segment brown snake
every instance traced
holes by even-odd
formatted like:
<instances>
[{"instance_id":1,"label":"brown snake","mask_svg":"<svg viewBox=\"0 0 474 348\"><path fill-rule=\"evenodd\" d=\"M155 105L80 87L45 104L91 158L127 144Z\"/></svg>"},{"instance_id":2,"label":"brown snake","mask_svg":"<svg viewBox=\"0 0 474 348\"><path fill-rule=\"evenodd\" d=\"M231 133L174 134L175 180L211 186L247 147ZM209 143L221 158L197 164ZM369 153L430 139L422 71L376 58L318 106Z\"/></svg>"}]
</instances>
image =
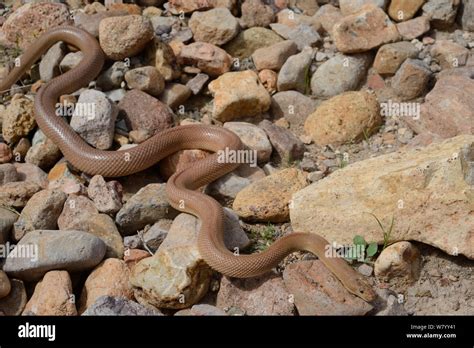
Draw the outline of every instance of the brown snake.
<instances>
[{"instance_id":1,"label":"brown snake","mask_svg":"<svg viewBox=\"0 0 474 348\"><path fill-rule=\"evenodd\" d=\"M46 50L60 40L76 47L84 53L83 59L75 68L55 78L40 88L35 99L35 115L37 123L46 136L58 146L67 160L76 168L91 175L99 174L105 177L126 176L146 169L168 156L182 149L201 149L213 152L213 154L195 163L189 168L175 174L168 180L166 191L171 205L178 210L197 216L203 222L198 237L198 248L204 260L214 269L227 276L240 278L253 277L264 273L277 266L284 257L297 250L303 250L315 253L349 291L367 301L375 299L374 292L365 279L347 264L342 258L325 256L325 249L329 242L316 234L292 233L276 241L266 250L260 253L251 255L236 255L227 249L223 241L224 219L223 208L214 199L195 190L236 169L240 164L218 162L217 152L226 148L233 150L242 149L241 141L235 134L221 127L201 125L181 126L163 131L137 146L123 151L102 151L89 146L81 137L72 130L64 119L56 115L55 106L60 96L77 91L95 79L102 69L105 57L96 39L87 32L73 27L64 26L52 29L45 33L32 44L20 58L20 66L16 66L0 84L0 91L7 90L37 61Z\"/></svg>"}]
</instances>

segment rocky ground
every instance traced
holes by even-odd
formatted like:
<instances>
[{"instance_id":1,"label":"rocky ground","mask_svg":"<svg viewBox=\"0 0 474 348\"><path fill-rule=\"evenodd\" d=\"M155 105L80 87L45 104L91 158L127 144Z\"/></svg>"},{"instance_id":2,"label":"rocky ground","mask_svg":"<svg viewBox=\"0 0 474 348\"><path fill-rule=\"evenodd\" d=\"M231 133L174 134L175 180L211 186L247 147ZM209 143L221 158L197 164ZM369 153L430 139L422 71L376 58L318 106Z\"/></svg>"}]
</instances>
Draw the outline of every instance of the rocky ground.
<instances>
[{"instance_id":1,"label":"rocky ground","mask_svg":"<svg viewBox=\"0 0 474 348\"><path fill-rule=\"evenodd\" d=\"M171 208L165 195L165 180L175 171L208 155L199 149L179 152L146 171L118 179L89 176L70 166L54 143L37 128L33 110L35 94L43 84L76 66L83 55L62 42L55 44L19 82L0 96L0 313L11 315L382 315L474 314L474 2L469 0L174 0L142 0L137 2L72 0L50 2L9 0L0 3L0 77L22 61L17 59L46 29L65 24L75 25L97 37L108 59L99 77L86 88L62 97L56 110L89 145L102 150L125 150L168 128L191 123L216 124L235 132L249 149L257 153L258 167L245 165L204 188L206 192L226 207L225 243L232 252L262 252L276 239L294 231L320 234L339 248L358 245L367 257L350 262L372 284L380 297L370 304L349 293L315 256L300 251L287 257L274 272L257 278L241 280L221 276L207 267L196 247L200 220Z\"/></svg>"}]
</instances>

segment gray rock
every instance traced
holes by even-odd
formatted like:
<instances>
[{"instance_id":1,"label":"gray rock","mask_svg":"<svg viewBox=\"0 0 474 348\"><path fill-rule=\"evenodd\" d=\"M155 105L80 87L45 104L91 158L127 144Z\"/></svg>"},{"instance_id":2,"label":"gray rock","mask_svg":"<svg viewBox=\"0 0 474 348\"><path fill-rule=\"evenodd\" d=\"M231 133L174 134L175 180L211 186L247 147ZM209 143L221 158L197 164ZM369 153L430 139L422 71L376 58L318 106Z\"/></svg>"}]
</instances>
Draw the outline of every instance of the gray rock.
<instances>
[{"instance_id":1,"label":"gray rock","mask_svg":"<svg viewBox=\"0 0 474 348\"><path fill-rule=\"evenodd\" d=\"M371 62L371 57L367 54L346 55L338 54L321 65L313 75L311 81L312 94L317 97L322 98L329 98L340 94L347 91L352 91L357 89L366 75L367 70Z\"/></svg>"},{"instance_id":2,"label":"gray rock","mask_svg":"<svg viewBox=\"0 0 474 348\"><path fill-rule=\"evenodd\" d=\"M163 92L160 97L160 100L167 105L172 109L175 109L185 103L188 98L192 95L191 89L185 85L177 83L168 83L165 88Z\"/></svg>"},{"instance_id":3,"label":"gray rock","mask_svg":"<svg viewBox=\"0 0 474 348\"><path fill-rule=\"evenodd\" d=\"M95 303L88 307L86 311L81 314L84 316L162 316L163 314L158 310L150 306L146 307L123 297L102 296L97 299Z\"/></svg>"},{"instance_id":4,"label":"gray rock","mask_svg":"<svg viewBox=\"0 0 474 348\"><path fill-rule=\"evenodd\" d=\"M62 210L67 197L65 193L59 190L42 190L33 195L22 211L18 220L14 225L14 240L18 241L22 239L26 233L36 230L53 230L57 229L57 221Z\"/></svg>"},{"instance_id":5,"label":"gray rock","mask_svg":"<svg viewBox=\"0 0 474 348\"><path fill-rule=\"evenodd\" d=\"M206 304L195 304L197 305L193 305L190 309L187 309L181 310L175 313L174 316L223 316L227 315L224 311L214 306Z\"/></svg>"},{"instance_id":6,"label":"gray rock","mask_svg":"<svg viewBox=\"0 0 474 348\"><path fill-rule=\"evenodd\" d=\"M61 158L62 154L58 147L50 139L45 137L45 136L39 128L35 134L33 138L33 145L28 151L25 158L25 162L31 165L34 165L44 170L48 170L55 165L57 161Z\"/></svg>"},{"instance_id":7,"label":"gray rock","mask_svg":"<svg viewBox=\"0 0 474 348\"><path fill-rule=\"evenodd\" d=\"M306 80L309 73L309 66L311 63L313 55L313 50L310 48L305 48L301 53L291 56L288 59L282 67L278 75L278 79L277 83L278 91L296 90L302 93L306 93L309 88Z\"/></svg>"},{"instance_id":8,"label":"gray rock","mask_svg":"<svg viewBox=\"0 0 474 348\"><path fill-rule=\"evenodd\" d=\"M108 215L99 213L93 202L84 196L69 195L66 201L62 212L58 219L58 225L60 230L80 230L91 234L101 239L106 244L106 257L115 258L123 258L124 250L122 238L112 218Z\"/></svg>"},{"instance_id":9,"label":"gray rock","mask_svg":"<svg viewBox=\"0 0 474 348\"><path fill-rule=\"evenodd\" d=\"M74 113L71 119L70 125L86 142L95 147L102 150L107 150L112 146L114 134L115 123L118 113L118 108L108 99L104 93L94 90L86 90L81 93L75 108Z\"/></svg>"},{"instance_id":10,"label":"gray rock","mask_svg":"<svg viewBox=\"0 0 474 348\"><path fill-rule=\"evenodd\" d=\"M119 192L119 186L118 182L112 181L107 183L102 176L96 174L90 181L88 189L88 195L92 200L98 211L108 214L113 214L119 211L122 206L121 198Z\"/></svg>"},{"instance_id":11,"label":"gray rock","mask_svg":"<svg viewBox=\"0 0 474 348\"><path fill-rule=\"evenodd\" d=\"M124 80L124 76L129 69L127 65L121 61L116 62L109 68L98 77L96 81L96 86L100 88L104 91L109 91L115 89L120 88L121 84Z\"/></svg>"},{"instance_id":12,"label":"gray rock","mask_svg":"<svg viewBox=\"0 0 474 348\"><path fill-rule=\"evenodd\" d=\"M317 31L311 26L302 24L291 30L288 34L288 39L295 42L299 50L303 50L306 46L314 47L317 43L321 41L321 38Z\"/></svg>"},{"instance_id":13,"label":"gray rock","mask_svg":"<svg viewBox=\"0 0 474 348\"><path fill-rule=\"evenodd\" d=\"M192 92L195 95L199 94L202 90L207 82L209 81L209 76L206 74L200 73L186 83L186 85Z\"/></svg>"},{"instance_id":14,"label":"gray rock","mask_svg":"<svg viewBox=\"0 0 474 348\"><path fill-rule=\"evenodd\" d=\"M95 37L99 37L99 25L103 18L112 17L127 15L130 14L126 11L122 10L109 10L107 11L102 11L97 13L91 14L87 14L77 10L74 14L74 25L79 28L87 31Z\"/></svg>"},{"instance_id":15,"label":"gray rock","mask_svg":"<svg viewBox=\"0 0 474 348\"><path fill-rule=\"evenodd\" d=\"M465 181L470 185L474 185L474 143L471 143L473 144L463 146L460 152L460 156L463 173Z\"/></svg>"},{"instance_id":16,"label":"gray rock","mask_svg":"<svg viewBox=\"0 0 474 348\"><path fill-rule=\"evenodd\" d=\"M106 246L102 240L88 233L80 231L64 231L38 230L29 233L19 242L15 248L8 256L4 265L4 270L9 276L21 279L27 281L37 281L48 271L56 269L62 269L71 272L83 271L92 268L101 262L106 252Z\"/></svg>"},{"instance_id":17,"label":"gray rock","mask_svg":"<svg viewBox=\"0 0 474 348\"><path fill-rule=\"evenodd\" d=\"M168 217L170 214L171 207L166 197L165 184L149 184L141 189L127 201L117 214L115 221L120 230L123 235L131 235L142 229L148 224L153 224L159 220Z\"/></svg>"},{"instance_id":18,"label":"gray rock","mask_svg":"<svg viewBox=\"0 0 474 348\"><path fill-rule=\"evenodd\" d=\"M267 135L271 143L275 149L282 159L288 160L292 161L300 159L303 157L305 151L305 147L302 141L300 140L288 130L284 128L278 126L267 120L263 120L263 121L259 123L259 127L263 129Z\"/></svg>"},{"instance_id":19,"label":"gray rock","mask_svg":"<svg viewBox=\"0 0 474 348\"><path fill-rule=\"evenodd\" d=\"M424 13L423 14L429 17L432 25L436 27L446 27L453 24L456 18L459 5L459 1L447 0L428 0L422 7Z\"/></svg>"},{"instance_id":20,"label":"gray rock","mask_svg":"<svg viewBox=\"0 0 474 348\"><path fill-rule=\"evenodd\" d=\"M272 96L271 111L273 118L278 119L284 117L290 124L290 128L298 128L303 127L306 119L309 115L315 111L316 107L316 102L310 98L296 91L286 91L280 92Z\"/></svg>"},{"instance_id":21,"label":"gray rock","mask_svg":"<svg viewBox=\"0 0 474 348\"><path fill-rule=\"evenodd\" d=\"M119 88L120 89L116 89L106 92L106 96L113 102L115 103L119 103L125 96L126 92L126 90Z\"/></svg>"},{"instance_id":22,"label":"gray rock","mask_svg":"<svg viewBox=\"0 0 474 348\"><path fill-rule=\"evenodd\" d=\"M460 17L461 23L463 30L472 31L474 31L474 2L470 0L462 0L461 11L461 15Z\"/></svg>"},{"instance_id":23,"label":"gray rock","mask_svg":"<svg viewBox=\"0 0 474 348\"><path fill-rule=\"evenodd\" d=\"M65 55L60 64L60 70L63 74L64 73L72 69L79 64L83 57L83 53L80 51L77 52L72 52Z\"/></svg>"},{"instance_id":24,"label":"gray rock","mask_svg":"<svg viewBox=\"0 0 474 348\"><path fill-rule=\"evenodd\" d=\"M238 135L242 142L246 147L247 149L256 151L257 155L256 158L258 163L264 163L269 161L272 151L272 147L268 138L265 132L261 129L253 124L244 122L226 122L223 127L230 130L234 133ZM257 163L253 163L254 167Z\"/></svg>"},{"instance_id":25,"label":"gray rock","mask_svg":"<svg viewBox=\"0 0 474 348\"><path fill-rule=\"evenodd\" d=\"M228 173L207 186L206 191L209 195L213 197L222 203L228 202L234 199L241 190L248 186L251 182L249 179L241 177L233 173Z\"/></svg>"},{"instance_id":26,"label":"gray rock","mask_svg":"<svg viewBox=\"0 0 474 348\"><path fill-rule=\"evenodd\" d=\"M0 245L4 244L8 241L13 225L17 220L19 216L18 214L11 210L5 209L7 208L0 207Z\"/></svg>"},{"instance_id":27,"label":"gray rock","mask_svg":"<svg viewBox=\"0 0 474 348\"><path fill-rule=\"evenodd\" d=\"M47 175L42 169L37 166L30 163L14 163L18 174L19 181L29 181L34 182L40 186L40 187L45 188L48 186L48 180Z\"/></svg>"},{"instance_id":28,"label":"gray rock","mask_svg":"<svg viewBox=\"0 0 474 348\"><path fill-rule=\"evenodd\" d=\"M4 163L6 164L0 164L0 186L7 183L12 182L19 181L19 176L16 168L13 164L9 163Z\"/></svg>"},{"instance_id":29,"label":"gray rock","mask_svg":"<svg viewBox=\"0 0 474 348\"><path fill-rule=\"evenodd\" d=\"M224 208L226 219L224 230L224 242L227 248L232 251L241 250L245 250L250 244L250 240L240 224L239 218L237 214L233 210L228 208Z\"/></svg>"},{"instance_id":30,"label":"gray rock","mask_svg":"<svg viewBox=\"0 0 474 348\"><path fill-rule=\"evenodd\" d=\"M58 42L52 46L47 52L42 59L39 65L39 69L40 77L44 82L48 82L60 73L59 68L60 63L63 59L65 55L66 45L62 42Z\"/></svg>"},{"instance_id":31,"label":"gray rock","mask_svg":"<svg viewBox=\"0 0 474 348\"><path fill-rule=\"evenodd\" d=\"M374 303L375 315L378 316L406 316L409 314L404 307L403 302L403 295L400 296L393 291L389 289L383 289L375 288L375 290L378 295L378 297Z\"/></svg>"},{"instance_id":32,"label":"gray rock","mask_svg":"<svg viewBox=\"0 0 474 348\"><path fill-rule=\"evenodd\" d=\"M143 234L143 242L147 247L150 251L154 252L158 249L165 239L168 233L168 230L164 229L159 222L155 224L148 230L148 231Z\"/></svg>"}]
</instances>

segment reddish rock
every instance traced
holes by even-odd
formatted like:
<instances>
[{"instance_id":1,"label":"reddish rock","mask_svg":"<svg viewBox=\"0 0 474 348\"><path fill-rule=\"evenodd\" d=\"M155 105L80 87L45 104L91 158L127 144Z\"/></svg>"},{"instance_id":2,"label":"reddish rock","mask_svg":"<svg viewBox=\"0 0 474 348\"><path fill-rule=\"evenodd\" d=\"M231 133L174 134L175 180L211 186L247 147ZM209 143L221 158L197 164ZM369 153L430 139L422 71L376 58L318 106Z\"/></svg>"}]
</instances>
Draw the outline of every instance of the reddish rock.
<instances>
[{"instance_id":1,"label":"reddish rock","mask_svg":"<svg viewBox=\"0 0 474 348\"><path fill-rule=\"evenodd\" d=\"M6 20L2 27L1 32L9 42L18 44L20 48L24 50L34 42L43 33L52 28L63 25L71 24L69 12L66 5L58 3L42 2L37 3L28 3L15 10Z\"/></svg>"},{"instance_id":2,"label":"reddish rock","mask_svg":"<svg viewBox=\"0 0 474 348\"><path fill-rule=\"evenodd\" d=\"M272 273L269 273L263 276L246 279L230 279L226 277L222 278L216 302L216 306L226 311L238 309L242 312L248 315L293 315L294 306L281 278Z\"/></svg>"},{"instance_id":3,"label":"reddish rock","mask_svg":"<svg viewBox=\"0 0 474 348\"><path fill-rule=\"evenodd\" d=\"M259 27L267 27L274 22L275 17L274 12L271 6L267 5L261 0L246 0L241 7L242 14L240 22L242 28Z\"/></svg>"},{"instance_id":4,"label":"reddish rock","mask_svg":"<svg viewBox=\"0 0 474 348\"><path fill-rule=\"evenodd\" d=\"M422 16L403 22L397 24L397 28L400 34L404 40L412 40L422 35L430 30L430 22L428 16Z\"/></svg>"},{"instance_id":5,"label":"reddish rock","mask_svg":"<svg viewBox=\"0 0 474 348\"><path fill-rule=\"evenodd\" d=\"M197 67L203 72L212 76L219 76L229 71L232 63L232 57L222 49L214 45L203 42L196 42L183 47L179 54L178 59L179 63L183 65L191 65Z\"/></svg>"},{"instance_id":6,"label":"reddish rock","mask_svg":"<svg viewBox=\"0 0 474 348\"><path fill-rule=\"evenodd\" d=\"M129 128L135 130L142 129L151 131L155 134L165 129L172 127L173 123L173 112L168 106L157 99L139 90L132 90L127 92L118 105L120 109L124 114L125 120Z\"/></svg>"},{"instance_id":7,"label":"reddish rock","mask_svg":"<svg viewBox=\"0 0 474 348\"><path fill-rule=\"evenodd\" d=\"M24 308L23 315L50 316L73 316L77 315L77 312L75 304L75 298L72 289L72 283L69 275L67 271L51 271L46 273L41 281L37 283L33 295Z\"/></svg>"},{"instance_id":8,"label":"reddish rock","mask_svg":"<svg viewBox=\"0 0 474 348\"><path fill-rule=\"evenodd\" d=\"M419 119L406 118L406 121L416 133L431 133L444 138L450 138L462 134L474 134L474 97L474 80L465 76L445 76L438 81L432 91L426 95L425 101L421 106L421 115Z\"/></svg>"},{"instance_id":9,"label":"reddish rock","mask_svg":"<svg viewBox=\"0 0 474 348\"><path fill-rule=\"evenodd\" d=\"M133 292L129 281L130 271L125 262L119 259L109 258L98 265L91 273L84 284L79 303L79 311L82 313L100 297L105 296L124 297L128 299L133 299Z\"/></svg>"},{"instance_id":10,"label":"reddish rock","mask_svg":"<svg viewBox=\"0 0 474 348\"><path fill-rule=\"evenodd\" d=\"M372 306L349 292L335 276L325 267L321 261L304 261L288 265L285 269L283 276L285 286L294 302L300 315L364 315L372 309Z\"/></svg>"},{"instance_id":11,"label":"reddish rock","mask_svg":"<svg viewBox=\"0 0 474 348\"><path fill-rule=\"evenodd\" d=\"M470 51L466 48L456 43L446 40L437 40L435 44L431 47L431 54L433 58L437 59L439 63L443 69L447 69L460 67L466 65L470 54Z\"/></svg>"},{"instance_id":12,"label":"reddish rock","mask_svg":"<svg viewBox=\"0 0 474 348\"><path fill-rule=\"evenodd\" d=\"M392 80L392 87L398 95L398 96L404 100L410 100L421 96L426 90L431 74L431 72L423 61L414 59L407 59L401 66Z\"/></svg>"},{"instance_id":13,"label":"reddish rock","mask_svg":"<svg viewBox=\"0 0 474 348\"><path fill-rule=\"evenodd\" d=\"M393 24L383 10L378 7L371 5L366 5L360 12L345 17L333 27L332 34L334 41L338 50L344 53L354 53L367 51L377 47L383 44L398 41L400 37L395 24Z\"/></svg>"},{"instance_id":14,"label":"reddish rock","mask_svg":"<svg viewBox=\"0 0 474 348\"><path fill-rule=\"evenodd\" d=\"M175 14L184 13L190 13L199 10L204 10L212 8L212 0L170 0L169 3L171 12Z\"/></svg>"}]
</instances>

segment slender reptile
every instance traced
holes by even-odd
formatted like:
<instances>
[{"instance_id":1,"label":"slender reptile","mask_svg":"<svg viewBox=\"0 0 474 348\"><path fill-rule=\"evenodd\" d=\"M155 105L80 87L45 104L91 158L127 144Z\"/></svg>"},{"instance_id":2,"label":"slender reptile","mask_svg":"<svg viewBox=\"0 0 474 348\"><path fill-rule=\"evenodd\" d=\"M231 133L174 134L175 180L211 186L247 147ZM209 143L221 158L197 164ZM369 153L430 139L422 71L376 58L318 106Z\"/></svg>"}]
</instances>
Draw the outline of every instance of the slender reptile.
<instances>
[{"instance_id":1,"label":"slender reptile","mask_svg":"<svg viewBox=\"0 0 474 348\"><path fill-rule=\"evenodd\" d=\"M60 149L67 160L76 168L91 175L99 174L105 177L127 176L150 167L169 155L184 149L202 149L214 153L170 177L166 186L167 195L171 205L176 209L197 216L202 222L198 237L198 248L204 260L214 269L227 276L240 278L253 277L264 273L277 266L282 259L294 251L303 250L314 253L341 282L347 290L367 301L372 301L375 297L374 291L364 278L353 269L341 258L329 258L325 256L326 247L329 243L323 238L315 234L303 233L292 233L276 241L265 251L250 255L236 255L225 247L223 236L225 216L221 205L212 198L195 190L236 169L240 164L228 163L219 163L217 152L224 149L241 150L243 146L238 136L228 130L216 126L198 125L180 126L163 131L137 146L126 150L118 151L102 151L89 146L68 124L65 119L56 115L55 106L60 96L74 92L86 86L97 77L103 67L105 56L96 39L87 32L74 27L64 26L49 30L37 39L20 57L20 62L0 83L0 91L7 90L56 42L62 41L75 47L84 53L81 63L69 71L55 78L41 87L35 97L35 118L40 128Z\"/></svg>"}]
</instances>

